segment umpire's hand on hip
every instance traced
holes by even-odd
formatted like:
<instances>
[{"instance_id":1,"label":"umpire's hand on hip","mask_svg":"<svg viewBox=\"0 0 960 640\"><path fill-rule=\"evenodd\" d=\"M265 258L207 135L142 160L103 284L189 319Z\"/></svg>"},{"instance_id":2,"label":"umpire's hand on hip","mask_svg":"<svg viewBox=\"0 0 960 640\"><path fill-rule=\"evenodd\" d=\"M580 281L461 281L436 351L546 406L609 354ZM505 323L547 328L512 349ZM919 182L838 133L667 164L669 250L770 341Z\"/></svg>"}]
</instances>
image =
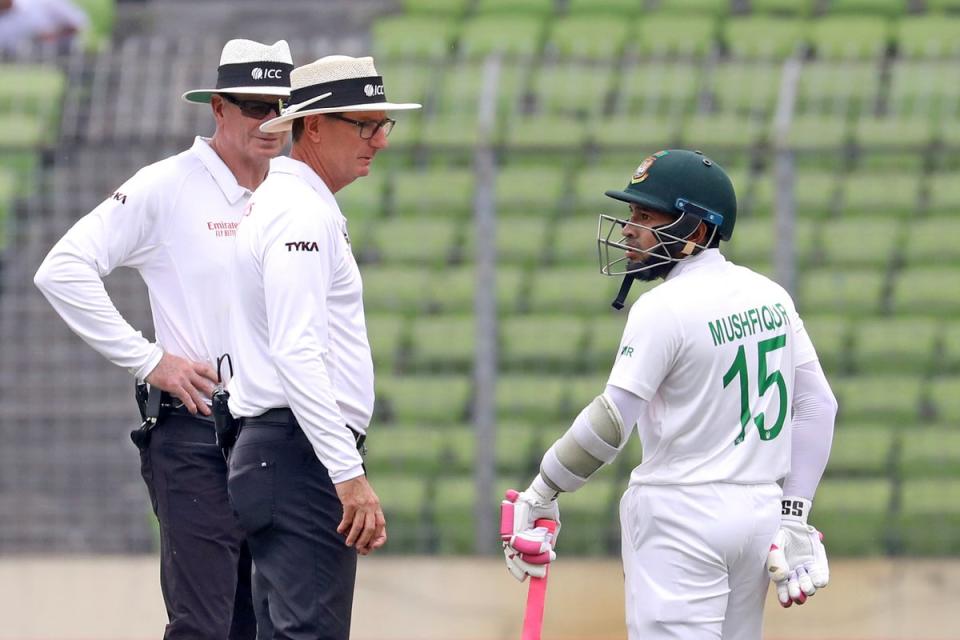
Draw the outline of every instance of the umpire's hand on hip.
<instances>
[{"instance_id":1,"label":"umpire's hand on hip","mask_svg":"<svg viewBox=\"0 0 960 640\"><path fill-rule=\"evenodd\" d=\"M204 399L210 397L217 382L216 371L207 363L196 362L165 352L160 361L144 380L153 387L157 387L178 398L192 414L200 413L207 416L212 412Z\"/></svg>"},{"instance_id":2,"label":"umpire's hand on hip","mask_svg":"<svg viewBox=\"0 0 960 640\"><path fill-rule=\"evenodd\" d=\"M337 528L338 533L346 535L346 545L355 547L359 555L367 555L384 544L387 539L385 518L378 498L364 475L334 485L343 507L343 517Z\"/></svg>"}]
</instances>

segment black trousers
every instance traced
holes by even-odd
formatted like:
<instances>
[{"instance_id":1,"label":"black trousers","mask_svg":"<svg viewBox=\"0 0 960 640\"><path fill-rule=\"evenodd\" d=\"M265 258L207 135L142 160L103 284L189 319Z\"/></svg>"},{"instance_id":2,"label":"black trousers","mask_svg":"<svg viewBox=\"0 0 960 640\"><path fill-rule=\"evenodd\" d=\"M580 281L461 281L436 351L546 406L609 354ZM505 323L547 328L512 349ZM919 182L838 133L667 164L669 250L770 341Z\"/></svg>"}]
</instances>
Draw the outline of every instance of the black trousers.
<instances>
[{"instance_id":1,"label":"black trousers","mask_svg":"<svg viewBox=\"0 0 960 640\"><path fill-rule=\"evenodd\" d=\"M227 495L227 466L220 449L216 446L212 421L175 412L162 417L151 433L149 443L141 452L141 469L160 528L161 587L169 621L163 636L164 640L254 640L257 631L251 592L251 557Z\"/></svg>"},{"instance_id":2,"label":"black trousers","mask_svg":"<svg viewBox=\"0 0 960 640\"><path fill-rule=\"evenodd\" d=\"M230 497L248 541L257 571L253 597L259 602L266 600L270 621L262 620L258 640L345 640L349 638L357 559L356 550L345 545L345 537L336 532L336 528L342 518L342 507L328 473L290 412L286 411L287 418L246 420L230 457L228 486Z\"/></svg>"}]
</instances>

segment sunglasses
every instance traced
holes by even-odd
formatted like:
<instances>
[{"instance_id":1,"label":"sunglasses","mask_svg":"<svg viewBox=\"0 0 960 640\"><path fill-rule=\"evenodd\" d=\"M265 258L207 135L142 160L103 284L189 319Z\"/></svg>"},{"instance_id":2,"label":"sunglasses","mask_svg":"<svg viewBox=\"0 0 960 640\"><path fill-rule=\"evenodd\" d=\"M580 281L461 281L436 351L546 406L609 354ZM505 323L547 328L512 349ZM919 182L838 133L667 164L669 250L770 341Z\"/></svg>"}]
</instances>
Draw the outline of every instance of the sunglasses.
<instances>
[{"instance_id":1,"label":"sunglasses","mask_svg":"<svg viewBox=\"0 0 960 640\"><path fill-rule=\"evenodd\" d=\"M339 120L353 125L357 127L360 138L366 140L373 138L379 130L383 130L385 136L389 136L396 122L388 117L378 121L372 120L357 120L345 117L338 114L327 114L328 118Z\"/></svg>"},{"instance_id":2,"label":"sunglasses","mask_svg":"<svg viewBox=\"0 0 960 640\"><path fill-rule=\"evenodd\" d=\"M264 118L272 112L279 116L284 106L282 99L278 99L277 102L268 102L256 100L241 100L236 98L229 94L218 94L226 100L239 108L242 114L246 117L259 120Z\"/></svg>"}]
</instances>

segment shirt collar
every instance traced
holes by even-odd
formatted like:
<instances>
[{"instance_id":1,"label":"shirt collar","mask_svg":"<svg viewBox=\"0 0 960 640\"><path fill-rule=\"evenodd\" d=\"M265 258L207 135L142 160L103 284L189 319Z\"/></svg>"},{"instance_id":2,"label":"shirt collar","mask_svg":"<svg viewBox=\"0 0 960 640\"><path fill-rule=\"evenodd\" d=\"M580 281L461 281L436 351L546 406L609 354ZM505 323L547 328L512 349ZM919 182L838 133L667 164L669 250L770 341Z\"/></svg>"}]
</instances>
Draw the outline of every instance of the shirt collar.
<instances>
[{"instance_id":1,"label":"shirt collar","mask_svg":"<svg viewBox=\"0 0 960 640\"><path fill-rule=\"evenodd\" d=\"M334 206L339 210L334 195L320 177L310 166L303 162L286 156L282 156L274 159L271 163L270 173L276 173L293 175L299 177L305 182L326 201Z\"/></svg>"},{"instance_id":2,"label":"shirt collar","mask_svg":"<svg viewBox=\"0 0 960 640\"><path fill-rule=\"evenodd\" d=\"M678 262L669 272L665 280L670 280L684 273L691 272L704 267L709 267L714 268L718 265L726 262L725 258L721 253L718 248L710 248L702 251L696 255L684 259Z\"/></svg>"},{"instance_id":3,"label":"shirt collar","mask_svg":"<svg viewBox=\"0 0 960 640\"><path fill-rule=\"evenodd\" d=\"M233 205L252 192L239 184L236 177L210 145L210 139L197 136L191 150L200 160L231 205Z\"/></svg>"}]
</instances>

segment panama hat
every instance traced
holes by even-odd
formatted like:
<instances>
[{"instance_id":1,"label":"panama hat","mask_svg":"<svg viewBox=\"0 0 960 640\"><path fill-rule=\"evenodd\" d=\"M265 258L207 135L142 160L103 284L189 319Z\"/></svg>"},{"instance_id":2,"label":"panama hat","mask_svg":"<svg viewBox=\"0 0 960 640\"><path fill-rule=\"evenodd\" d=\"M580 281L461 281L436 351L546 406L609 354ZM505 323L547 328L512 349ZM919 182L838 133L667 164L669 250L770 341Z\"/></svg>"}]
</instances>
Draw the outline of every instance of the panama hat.
<instances>
[{"instance_id":1,"label":"panama hat","mask_svg":"<svg viewBox=\"0 0 960 640\"><path fill-rule=\"evenodd\" d=\"M331 55L319 59L312 63L294 69L291 74L291 93L288 107L283 110L280 116L264 123L259 127L262 132L268 133L291 130L293 119L319 114L358 111L382 111L419 109L422 105L414 103L392 103L387 101L382 78L376 71L372 57L353 57L341 55Z\"/></svg>"},{"instance_id":2,"label":"panama hat","mask_svg":"<svg viewBox=\"0 0 960 640\"><path fill-rule=\"evenodd\" d=\"M294 67L288 43L282 39L271 45L267 45L247 39L234 39L227 42L222 51L218 72L216 89L201 89L188 91L181 96L185 101L197 103L209 103L212 95L216 93L271 95L286 97L290 95L290 74Z\"/></svg>"}]
</instances>

